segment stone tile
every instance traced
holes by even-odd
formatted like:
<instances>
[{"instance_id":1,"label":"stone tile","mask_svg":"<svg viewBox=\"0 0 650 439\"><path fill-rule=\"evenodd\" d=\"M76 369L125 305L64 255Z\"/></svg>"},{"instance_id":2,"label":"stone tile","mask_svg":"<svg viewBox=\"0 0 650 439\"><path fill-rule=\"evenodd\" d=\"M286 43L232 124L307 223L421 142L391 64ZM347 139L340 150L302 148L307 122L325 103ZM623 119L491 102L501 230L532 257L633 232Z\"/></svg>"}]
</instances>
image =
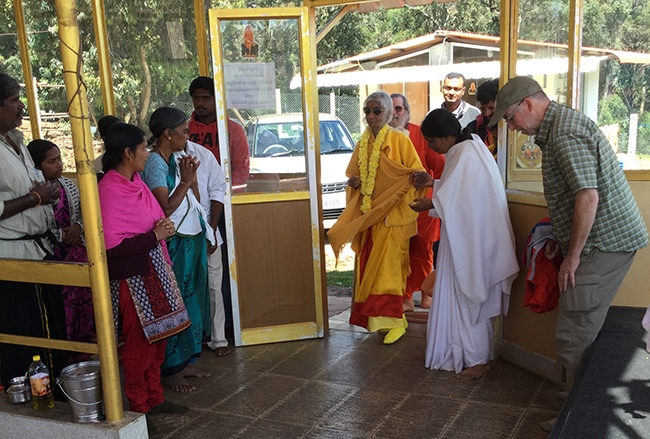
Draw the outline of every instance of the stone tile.
<instances>
[{"instance_id":1,"label":"stone tile","mask_svg":"<svg viewBox=\"0 0 650 439\"><path fill-rule=\"evenodd\" d=\"M540 426L540 423L557 417L559 413L556 411L531 408L527 410L524 416L511 439L548 439L549 433L544 431Z\"/></svg>"},{"instance_id":2,"label":"stone tile","mask_svg":"<svg viewBox=\"0 0 650 439\"><path fill-rule=\"evenodd\" d=\"M316 382L311 382L297 392L291 395L279 405L263 416L264 419L307 426L311 428L327 413L343 401L356 390L356 388L328 383Z\"/></svg>"},{"instance_id":3,"label":"stone tile","mask_svg":"<svg viewBox=\"0 0 650 439\"><path fill-rule=\"evenodd\" d=\"M314 428L306 435L301 439L366 439L369 435L366 433L355 433L348 431L331 430L319 428Z\"/></svg>"},{"instance_id":4,"label":"stone tile","mask_svg":"<svg viewBox=\"0 0 650 439\"><path fill-rule=\"evenodd\" d=\"M388 392L384 393L377 391L373 391L362 389L353 395L324 417L319 423L318 427L326 429L339 430L350 432L352 434L359 434L366 433L368 437L381 421L381 419L385 417L406 398L406 394L401 394L397 392Z\"/></svg>"},{"instance_id":5,"label":"stone tile","mask_svg":"<svg viewBox=\"0 0 650 439\"><path fill-rule=\"evenodd\" d=\"M214 411L238 414L257 418L273 407L289 394L304 386L306 382L296 378L274 375L265 375L252 385L247 386L232 396L222 401L214 407Z\"/></svg>"},{"instance_id":6,"label":"stone tile","mask_svg":"<svg viewBox=\"0 0 650 439\"><path fill-rule=\"evenodd\" d=\"M236 437L239 439L281 439L300 438L309 431L309 427L281 423L267 420L257 420L249 426ZM212 435L207 437L222 437L220 436Z\"/></svg>"},{"instance_id":7,"label":"stone tile","mask_svg":"<svg viewBox=\"0 0 650 439\"><path fill-rule=\"evenodd\" d=\"M450 398L463 400L467 400L481 383L481 379L475 380L460 380L454 377L457 375L453 372L438 370L428 370L427 374L420 382L414 390L414 393L420 394L433 395L445 398Z\"/></svg>"},{"instance_id":8,"label":"stone tile","mask_svg":"<svg viewBox=\"0 0 650 439\"><path fill-rule=\"evenodd\" d=\"M473 401L477 401L502 404L525 408L529 407L543 382L544 378L524 369L502 360L496 360L493 368L481 381L477 388L472 394L470 398Z\"/></svg>"},{"instance_id":9,"label":"stone tile","mask_svg":"<svg viewBox=\"0 0 650 439\"><path fill-rule=\"evenodd\" d=\"M424 359L411 358L408 354L403 356L403 351L393 358L374 375L369 378L364 384L364 388L374 389L379 388L385 391L396 391L409 392L413 391L428 374L428 370L424 366Z\"/></svg>"},{"instance_id":10,"label":"stone tile","mask_svg":"<svg viewBox=\"0 0 650 439\"><path fill-rule=\"evenodd\" d=\"M411 361L418 364L423 368L425 363L426 339L420 336L411 334L411 327L416 325L409 325L406 335L394 345L400 347L399 358L407 358Z\"/></svg>"},{"instance_id":11,"label":"stone tile","mask_svg":"<svg viewBox=\"0 0 650 439\"><path fill-rule=\"evenodd\" d=\"M426 338L426 334L427 324L425 323L415 323L411 322L413 323L409 323L409 326L407 330L406 336L409 337Z\"/></svg>"},{"instance_id":12,"label":"stone tile","mask_svg":"<svg viewBox=\"0 0 650 439\"><path fill-rule=\"evenodd\" d=\"M437 437L449 424L463 405L463 401L432 397L421 395L411 395L402 404L385 419L375 433L376 438L411 439L427 439Z\"/></svg>"},{"instance_id":13,"label":"stone tile","mask_svg":"<svg viewBox=\"0 0 650 439\"><path fill-rule=\"evenodd\" d=\"M358 345L368 338L372 334L365 332L367 331L361 332L341 331L335 330L337 331L330 331L328 336L320 341L328 347L337 347L347 349L353 349L359 346ZM345 323L349 325L346 321Z\"/></svg>"},{"instance_id":14,"label":"stone tile","mask_svg":"<svg viewBox=\"0 0 650 439\"><path fill-rule=\"evenodd\" d=\"M358 349L354 349L347 355L316 376L317 380L325 381L345 385L360 386L375 373L388 361L393 357L394 353L385 349L373 351L373 355L369 355L367 351Z\"/></svg>"},{"instance_id":15,"label":"stone tile","mask_svg":"<svg viewBox=\"0 0 650 439\"><path fill-rule=\"evenodd\" d=\"M256 348L257 354L251 357L248 363L255 366L260 367L262 371L269 371L279 363L304 349L314 341L310 340L303 341L295 341L262 345L258 346L251 346L248 348Z\"/></svg>"},{"instance_id":16,"label":"stone tile","mask_svg":"<svg viewBox=\"0 0 650 439\"><path fill-rule=\"evenodd\" d=\"M456 417L440 436L440 439L493 439L510 438L517 427L526 409L503 405L482 403L468 401L461 409Z\"/></svg>"},{"instance_id":17,"label":"stone tile","mask_svg":"<svg viewBox=\"0 0 650 439\"><path fill-rule=\"evenodd\" d=\"M564 386L549 379L545 379L539 389L532 402L531 406L538 409L549 410L559 412L562 408L564 401L557 398L556 394L566 389Z\"/></svg>"},{"instance_id":18,"label":"stone tile","mask_svg":"<svg viewBox=\"0 0 650 439\"><path fill-rule=\"evenodd\" d=\"M210 409L223 400L231 396L249 386L255 386L256 381L262 376L260 373L254 373L247 370L243 367L220 377L211 377L199 379L193 379L191 382L198 387L196 391L185 393L181 393L175 392L164 386L164 395L166 399L192 407L198 407L204 409Z\"/></svg>"},{"instance_id":19,"label":"stone tile","mask_svg":"<svg viewBox=\"0 0 650 439\"><path fill-rule=\"evenodd\" d=\"M235 437L249 425L255 421L253 419L230 414L211 413L207 413L197 417L191 418L191 424L184 427L179 428L171 434L154 436L155 438L174 439L193 439L216 438L230 438ZM163 433L163 425L159 425L157 418L155 421L160 432Z\"/></svg>"},{"instance_id":20,"label":"stone tile","mask_svg":"<svg viewBox=\"0 0 650 439\"><path fill-rule=\"evenodd\" d=\"M271 370L273 374L285 375L308 379L312 378L334 364L350 352L350 350L346 348L328 346L326 343L314 343L281 362Z\"/></svg>"}]
</instances>

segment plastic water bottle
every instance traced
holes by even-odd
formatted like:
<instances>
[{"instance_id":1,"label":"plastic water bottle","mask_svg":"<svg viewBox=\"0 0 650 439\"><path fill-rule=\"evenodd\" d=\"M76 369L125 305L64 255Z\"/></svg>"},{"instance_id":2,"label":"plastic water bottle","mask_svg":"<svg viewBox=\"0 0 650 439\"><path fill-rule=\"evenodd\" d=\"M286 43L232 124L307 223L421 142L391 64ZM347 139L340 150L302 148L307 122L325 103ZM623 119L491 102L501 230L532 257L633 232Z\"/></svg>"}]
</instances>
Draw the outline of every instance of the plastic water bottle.
<instances>
[{"instance_id":1,"label":"plastic water bottle","mask_svg":"<svg viewBox=\"0 0 650 439\"><path fill-rule=\"evenodd\" d=\"M49 371L45 363L41 361L39 355L35 355L33 358L33 363L30 365L28 373L29 374L33 403L34 408L39 411L44 411L54 407L54 402L53 395L50 384L50 378Z\"/></svg>"}]
</instances>

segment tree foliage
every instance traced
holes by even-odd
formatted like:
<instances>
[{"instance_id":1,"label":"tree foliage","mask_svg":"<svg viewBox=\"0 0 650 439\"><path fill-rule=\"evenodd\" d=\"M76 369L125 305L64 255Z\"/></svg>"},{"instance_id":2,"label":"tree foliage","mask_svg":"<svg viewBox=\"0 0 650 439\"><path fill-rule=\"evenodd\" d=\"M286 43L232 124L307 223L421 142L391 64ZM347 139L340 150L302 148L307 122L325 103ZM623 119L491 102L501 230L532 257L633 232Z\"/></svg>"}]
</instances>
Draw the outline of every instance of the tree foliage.
<instances>
[{"instance_id":1,"label":"tree foliage","mask_svg":"<svg viewBox=\"0 0 650 439\"><path fill-rule=\"evenodd\" d=\"M105 5L118 116L142 126L152 109L162 105L177 105L188 111L187 85L198 73L193 7L191 0L106 0ZM491 35L499 35L499 0L463 0L455 2L377 11L370 13L348 13L318 45L318 64L323 64L443 29ZM650 0L591 0L584 3L584 23L583 42L585 46L644 52L650 52ZM645 113L645 95L650 75L644 65L622 64L610 59L601 67L599 112L603 123L624 122L630 112ZM23 0L29 35L30 54L33 73L39 83L54 85L63 84L54 2ZM521 38L545 42L568 43L568 0L519 0L519 30ZM296 26L262 21L255 23L255 34L261 47L259 60L275 62L279 87L284 90L299 67ZM91 7L88 0L79 0L77 6L90 104L96 118L103 114ZM12 0L0 0L0 70L22 79ZM299 1L273 0L211 0L206 6L213 8L255 8L299 5ZM47 87L38 92L42 110L64 111L65 102L64 89ZM317 9L317 25L320 30L340 11L338 6ZM172 29L180 29L180 38ZM233 27L228 32L241 32ZM234 46L226 50L240 50Z\"/></svg>"}]
</instances>

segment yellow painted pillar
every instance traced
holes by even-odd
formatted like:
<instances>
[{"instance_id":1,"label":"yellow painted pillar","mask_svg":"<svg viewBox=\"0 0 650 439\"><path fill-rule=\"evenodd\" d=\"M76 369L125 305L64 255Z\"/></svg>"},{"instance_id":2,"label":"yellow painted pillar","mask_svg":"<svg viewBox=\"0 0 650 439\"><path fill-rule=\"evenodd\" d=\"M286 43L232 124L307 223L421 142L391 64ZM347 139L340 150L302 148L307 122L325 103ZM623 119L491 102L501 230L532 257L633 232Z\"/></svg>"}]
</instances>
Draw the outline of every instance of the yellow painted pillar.
<instances>
[{"instance_id":1,"label":"yellow painted pillar","mask_svg":"<svg viewBox=\"0 0 650 439\"><path fill-rule=\"evenodd\" d=\"M55 0L66 91L81 200L82 215L84 219L84 224L95 318L101 367L103 394L107 421L112 423L121 421L124 417L122 404L120 380L106 257L96 177L94 173L94 159L86 90L82 80L82 62L80 38L75 5L75 0Z\"/></svg>"},{"instance_id":2,"label":"yellow painted pillar","mask_svg":"<svg viewBox=\"0 0 650 439\"><path fill-rule=\"evenodd\" d=\"M518 0L501 0L500 11L500 61L501 65L500 80L500 89L511 78L516 77L517 48L518 32Z\"/></svg>"},{"instance_id":3,"label":"yellow painted pillar","mask_svg":"<svg viewBox=\"0 0 650 439\"><path fill-rule=\"evenodd\" d=\"M101 83L104 112L105 115L116 115L116 110L112 77L112 73L106 26L104 0L92 0L92 9L96 44L98 55L99 74Z\"/></svg>"},{"instance_id":4,"label":"yellow painted pillar","mask_svg":"<svg viewBox=\"0 0 650 439\"><path fill-rule=\"evenodd\" d=\"M205 16L205 11L204 0L194 0L195 24L196 28L197 48L197 55L199 63L199 75L209 77L210 75L208 54L207 31Z\"/></svg>"},{"instance_id":5,"label":"yellow painted pillar","mask_svg":"<svg viewBox=\"0 0 650 439\"><path fill-rule=\"evenodd\" d=\"M568 57L569 61L569 65L567 83L567 93L566 100L568 105L579 111L579 101L581 90L581 86L580 81L581 77L580 72L580 66L582 42L582 32L583 22L582 18L583 6L583 0L570 0L569 33L569 40L568 44L569 52Z\"/></svg>"},{"instance_id":6,"label":"yellow painted pillar","mask_svg":"<svg viewBox=\"0 0 650 439\"><path fill-rule=\"evenodd\" d=\"M42 138L40 119L38 108L38 100L32 73L24 14L22 0L14 0L14 5L15 17L19 42L21 61L23 69L23 73L28 104L29 117L33 140Z\"/></svg>"},{"instance_id":7,"label":"yellow painted pillar","mask_svg":"<svg viewBox=\"0 0 650 439\"><path fill-rule=\"evenodd\" d=\"M309 130L313 130L314 154L313 177L310 176L310 185L316 188L316 200L312 200L312 209L317 209L317 224L312 223L312 242L314 258L313 262L314 270L316 314L316 320L318 332L321 337L329 331L328 316L326 271L325 260L322 197L321 170L319 109L317 75L317 62L316 9L308 1L304 1L306 7L302 8L300 30L301 34L300 43L300 51L303 82L302 87L303 100L305 136ZM307 138L304 145L309 145Z\"/></svg>"},{"instance_id":8,"label":"yellow painted pillar","mask_svg":"<svg viewBox=\"0 0 650 439\"><path fill-rule=\"evenodd\" d=\"M516 76L517 51L518 33L518 0L501 0L500 9L500 88L503 87L508 80ZM509 135L506 123L500 120L497 141L497 162L502 179L505 185L507 178L507 164L513 162L508 159L510 154L508 147L510 144L510 149L514 151L515 139L515 135Z\"/></svg>"}]
</instances>

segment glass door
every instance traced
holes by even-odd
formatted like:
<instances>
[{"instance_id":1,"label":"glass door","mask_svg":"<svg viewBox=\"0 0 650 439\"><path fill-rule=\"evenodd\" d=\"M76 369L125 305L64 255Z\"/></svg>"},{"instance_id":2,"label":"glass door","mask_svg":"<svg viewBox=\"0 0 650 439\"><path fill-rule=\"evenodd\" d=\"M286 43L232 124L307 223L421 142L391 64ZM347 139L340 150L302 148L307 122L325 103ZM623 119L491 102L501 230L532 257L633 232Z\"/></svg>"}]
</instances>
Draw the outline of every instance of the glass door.
<instances>
[{"instance_id":1,"label":"glass door","mask_svg":"<svg viewBox=\"0 0 650 439\"><path fill-rule=\"evenodd\" d=\"M226 235L229 263L224 276L230 275L235 342L237 346L320 337L324 335L324 306L320 207L320 191L317 148L319 135L317 102L312 98L316 87L309 28L308 8L287 8L210 10L210 17L220 150L223 168L230 186L225 202ZM235 137L228 129L240 131L233 123L243 125L250 154L249 164L240 157L231 157L228 145ZM290 89L291 79L301 77L301 88Z\"/></svg>"}]
</instances>

